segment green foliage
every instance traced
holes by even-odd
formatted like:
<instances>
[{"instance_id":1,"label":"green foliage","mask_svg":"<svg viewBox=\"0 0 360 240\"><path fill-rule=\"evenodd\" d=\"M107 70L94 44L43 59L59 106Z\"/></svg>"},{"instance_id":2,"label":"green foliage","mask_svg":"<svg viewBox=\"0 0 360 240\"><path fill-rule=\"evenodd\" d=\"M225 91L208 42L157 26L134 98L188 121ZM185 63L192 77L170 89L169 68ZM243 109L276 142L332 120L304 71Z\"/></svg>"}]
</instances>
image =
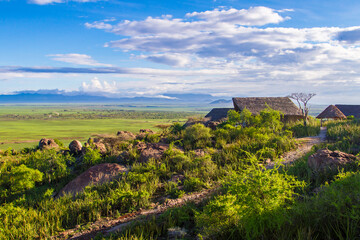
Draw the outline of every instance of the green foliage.
<instances>
[{"instance_id":1,"label":"green foliage","mask_svg":"<svg viewBox=\"0 0 360 240\"><path fill-rule=\"evenodd\" d=\"M330 150L331 149L337 149L357 155L360 151L360 120L356 119L351 121L335 121L327 124L327 139L331 141L335 141L335 143L328 146Z\"/></svg>"},{"instance_id":2,"label":"green foliage","mask_svg":"<svg viewBox=\"0 0 360 240\"><path fill-rule=\"evenodd\" d=\"M193 177L189 177L191 178L187 178L184 182L184 190L188 192L199 191L206 186L205 185L199 178Z\"/></svg>"},{"instance_id":3,"label":"green foliage","mask_svg":"<svg viewBox=\"0 0 360 240\"><path fill-rule=\"evenodd\" d=\"M98 164L102 162L102 158L100 152L97 150L89 147L85 149L85 154L83 154L82 159L82 168L85 169L86 169L94 165Z\"/></svg>"},{"instance_id":4,"label":"green foliage","mask_svg":"<svg viewBox=\"0 0 360 240\"><path fill-rule=\"evenodd\" d=\"M280 121L283 115L281 112L271 109L268 105L268 107L262 110L259 115L254 118L258 118L260 119L256 121L258 126L260 127L264 127L270 130L270 131L277 132L281 131L283 127L283 123Z\"/></svg>"},{"instance_id":5,"label":"green foliage","mask_svg":"<svg viewBox=\"0 0 360 240\"><path fill-rule=\"evenodd\" d=\"M0 184L1 196L4 197L8 194L11 195L23 192L23 191L34 188L36 182L41 182L43 178L43 173L36 169L29 168L23 164L12 168L10 172L5 172L1 174L0 179Z\"/></svg>"},{"instance_id":6,"label":"green foliage","mask_svg":"<svg viewBox=\"0 0 360 240\"><path fill-rule=\"evenodd\" d=\"M179 189L178 184L179 183L172 182L170 181L164 184L166 185L164 186L166 194L170 195L170 197L175 199L177 198L181 198L185 193L184 191Z\"/></svg>"},{"instance_id":7,"label":"green foliage","mask_svg":"<svg viewBox=\"0 0 360 240\"><path fill-rule=\"evenodd\" d=\"M184 129L183 124L182 124L178 122L174 123L172 123L174 124L170 126L170 131L172 134L176 134L176 135L180 134L183 129Z\"/></svg>"},{"instance_id":8,"label":"green foliage","mask_svg":"<svg viewBox=\"0 0 360 240\"><path fill-rule=\"evenodd\" d=\"M286 129L291 130L289 131L293 132L294 137L300 138L302 137L313 136L317 136L320 132L320 121L312 117L309 117L308 121L306 126L303 125L303 121L298 121L286 124Z\"/></svg>"},{"instance_id":9,"label":"green foliage","mask_svg":"<svg viewBox=\"0 0 360 240\"><path fill-rule=\"evenodd\" d=\"M206 127L202 124L194 124L194 125L187 127L184 131L184 140L183 138L184 147L186 150L202 148L205 148L211 145L211 139L212 135L211 133L211 129Z\"/></svg>"},{"instance_id":10,"label":"green foliage","mask_svg":"<svg viewBox=\"0 0 360 240\"><path fill-rule=\"evenodd\" d=\"M294 177L284 174L280 174L276 169L266 171L261 168L253 166L244 171L243 173L231 175L228 181L224 182L223 195L218 196L204 207L204 211L196 216L197 225L202 229L203 235L212 238L230 238L235 239L240 236L247 239L261 238L266 236L274 230L278 229L287 221L287 209L296 201L296 195L295 190L304 187L304 183L296 180Z\"/></svg>"},{"instance_id":11,"label":"green foliage","mask_svg":"<svg viewBox=\"0 0 360 240\"><path fill-rule=\"evenodd\" d=\"M145 138L146 143L147 142L154 143L158 143L160 141L161 137L161 135L159 134L147 134Z\"/></svg>"},{"instance_id":12,"label":"green foliage","mask_svg":"<svg viewBox=\"0 0 360 240\"><path fill-rule=\"evenodd\" d=\"M294 226L297 229L307 229L312 232L312 236L321 236L322 239L355 239L359 236L360 232L359 226L360 222L360 176L359 172L349 172L345 173L340 173L333 183L324 185L317 195L307 198L303 201L298 203L291 212L292 224L287 229L294 235L290 238L299 234L299 232L294 232Z\"/></svg>"},{"instance_id":13,"label":"green foliage","mask_svg":"<svg viewBox=\"0 0 360 240\"><path fill-rule=\"evenodd\" d=\"M49 183L54 181L57 182L61 179L69 175L70 172L67 168L67 163L71 164L76 160L69 155L64 155L57 152L53 149L42 151L38 151L30 153L26 160L23 163L32 168L37 169L45 174L43 180Z\"/></svg>"},{"instance_id":14,"label":"green foliage","mask_svg":"<svg viewBox=\"0 0 360 240\"><path fill-rule=\"evenodd\" d=\"M227 118L228 118L227 122L232 125L241 124L242 121L240 113L234 110L229 110L227 114Z\"/></svg>"},{"instance_id":15,"label":"green foliage","mask_svg":"<svg viewBox=\"0 0 360 240\"><path fill-rule=\"evenodd\" d=\"M55 137L54 141L57 145L58 143L58 146L62 148L63 147L64 147L63 141L62 143L59 139L56 139Z\"/></svg>"}]
</instances>

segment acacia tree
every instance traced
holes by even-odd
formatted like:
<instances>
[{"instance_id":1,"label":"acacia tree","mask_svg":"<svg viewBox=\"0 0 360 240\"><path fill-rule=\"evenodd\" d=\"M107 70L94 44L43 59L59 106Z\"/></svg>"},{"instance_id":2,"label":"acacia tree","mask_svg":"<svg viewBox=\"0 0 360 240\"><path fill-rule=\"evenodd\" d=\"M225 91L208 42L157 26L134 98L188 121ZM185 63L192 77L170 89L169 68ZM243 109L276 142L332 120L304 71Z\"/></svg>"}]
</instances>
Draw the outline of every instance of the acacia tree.
<instances>
[{"instance_id":1,"label":"acacia tree","mask_svg":"<svg viewBox=\"0 0 360 240\"><path fill-rule=\"evenodd\" d=\"M297 101L299 107L302 113L303 118L304 126L307 126L307 119L309 111L308 103L310 99L316 95L315 93L291 93L291 94L286 97L288 97L293 99Z\"/></svg>"}]
</instances>

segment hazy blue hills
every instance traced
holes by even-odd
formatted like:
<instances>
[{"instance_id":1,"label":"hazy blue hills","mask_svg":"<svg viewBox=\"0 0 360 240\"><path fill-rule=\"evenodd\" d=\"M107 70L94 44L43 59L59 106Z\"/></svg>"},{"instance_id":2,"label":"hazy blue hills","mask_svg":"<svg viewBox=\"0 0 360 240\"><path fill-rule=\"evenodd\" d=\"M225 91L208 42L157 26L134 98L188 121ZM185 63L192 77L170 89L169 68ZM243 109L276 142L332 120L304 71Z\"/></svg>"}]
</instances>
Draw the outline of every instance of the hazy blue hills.
<instances>
[{"instance_id":1,"label":"hazy blue hills","mask_svg":"<svg viewBox=\"0 0 360 240\"><path fill-rule=\"evenodd\" d=\"M232 103L232 100L220 99L217 100L213 101L209 104L215 105L213 104L227 104Z\"/></svg>"},{"instance_id":2,"label":"hazy blue hills","mask_svg":"<svg viewBox=\"0 0 360 240\"><path fill-rule=\"evenodd\" d=\"M158 97L136 97L118 98L113 95L110 97L104 96L98 96L90 95L82 93L63 93L61 92L59 93L20 92L12 94L4 95L6 94L0 95L0 104L23 103L122 103L126 102L137 103L192 103L209 103L215 100L213 96L205 94L168 94Z\"/></svg>"}]
</instances>

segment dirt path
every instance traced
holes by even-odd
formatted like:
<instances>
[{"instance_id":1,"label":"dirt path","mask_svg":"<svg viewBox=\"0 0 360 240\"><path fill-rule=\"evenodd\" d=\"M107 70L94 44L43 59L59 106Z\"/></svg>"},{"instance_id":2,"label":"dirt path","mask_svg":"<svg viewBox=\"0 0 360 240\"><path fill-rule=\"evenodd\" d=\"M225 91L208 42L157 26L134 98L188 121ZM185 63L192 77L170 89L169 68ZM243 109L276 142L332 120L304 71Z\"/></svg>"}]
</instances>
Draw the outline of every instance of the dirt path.
<instances>
[{"instance_id":1,"label":"dirt path","mask_svg":"<svg viewBox=\"0 0 360 240\"><path fill-rule=\"evenodd\" d=\"M160 204L154 204L151 209L141 209L137 212L126 214L116 219L103 218L93 223L84 230L81 230L80 226L75 227L77 228L67 230L52 238L53 239L67 239L86 240L94 238L98 233L102 233L103 235L107 235L116 232L121 231L135 221L146 221L148 217L153 216L157 216L171 208L180 207L184 205L189 202L193 202L197 204L208 198L214 194L219 188L219 185L217 187L188 195L185 195L184 197L176 199L166 199L164 203Z\"/></svg>"},{"instance_id":2,"label":"dirt path","mask_svg":"<svg viewBox=\"0 0 360 240\"><path fill-rule=\"evenodd\" d=\"M321 127L321 128L320 132L318 136L308 137L302 138L298 138L299 145L297 149L284 153L282 157L281 158L283 159L282 164L287 165L291 164L296 160L303 156L311 150L312 146L324 142L326 139L326 131L327 131L326 127ZM273 169L275 164L276 163L272 162L266 165L267 170L268 169Z\"/></svg>"}]
</instances>

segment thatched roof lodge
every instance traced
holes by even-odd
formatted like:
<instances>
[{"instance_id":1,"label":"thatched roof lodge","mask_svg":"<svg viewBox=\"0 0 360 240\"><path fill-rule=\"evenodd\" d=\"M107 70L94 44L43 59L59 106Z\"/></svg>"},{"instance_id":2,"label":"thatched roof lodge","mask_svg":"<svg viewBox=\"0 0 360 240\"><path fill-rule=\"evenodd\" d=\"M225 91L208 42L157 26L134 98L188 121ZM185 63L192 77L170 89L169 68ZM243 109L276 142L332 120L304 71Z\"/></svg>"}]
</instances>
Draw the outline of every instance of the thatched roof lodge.
<instances>
[{"instance_id":1,"label":"thatched roof lodge","mask_svg":"<svg viewBox=\"0 0 360 240\"><path fill-rule=\"evenodd\" d=\"M208 121L222 121L226 119L228 111L234 109L232 108L214 108L204 117L210 120Z\"/></svg>"},{"instance_id":2,"label":"thatched roof lodge","mask_svg":"<svg viewBox=\"0 0 360 240\"><path fill-rule=\"evenodd\" d=\"M246 108L253 114L259 114L261 110L265 109L268 106L274 110L281 111L284 115L284 121L290 121L297 120L303 118L300 109L292 102L290 98L286 97L238 97L233 99L234 109L239 112L240 112Z\"/></svg>"},{"instance_id":3,"label":"thatched roof lodge","mask_svg":"<svg viewBox=\"0 0 360 240\"><path fill-rule=\"evenodd\" d=\"M346 117L349 116L353 115L356 118L360 118L360 105L337 105L339 104L335 105Z\"/></svg>"},{"instance_id":4,"label":"thatched roof lodge","mask_svg":"<svg viewBox=\"0 0 360 240\"><path fill-rule=\"evenodd\" d=\"M324 111L319 114L316 118L321 119L343 119L347 117L343 114L343 112L339 110L339 108L333 105L329 105Z\"/></svg>"}]
</instances>

